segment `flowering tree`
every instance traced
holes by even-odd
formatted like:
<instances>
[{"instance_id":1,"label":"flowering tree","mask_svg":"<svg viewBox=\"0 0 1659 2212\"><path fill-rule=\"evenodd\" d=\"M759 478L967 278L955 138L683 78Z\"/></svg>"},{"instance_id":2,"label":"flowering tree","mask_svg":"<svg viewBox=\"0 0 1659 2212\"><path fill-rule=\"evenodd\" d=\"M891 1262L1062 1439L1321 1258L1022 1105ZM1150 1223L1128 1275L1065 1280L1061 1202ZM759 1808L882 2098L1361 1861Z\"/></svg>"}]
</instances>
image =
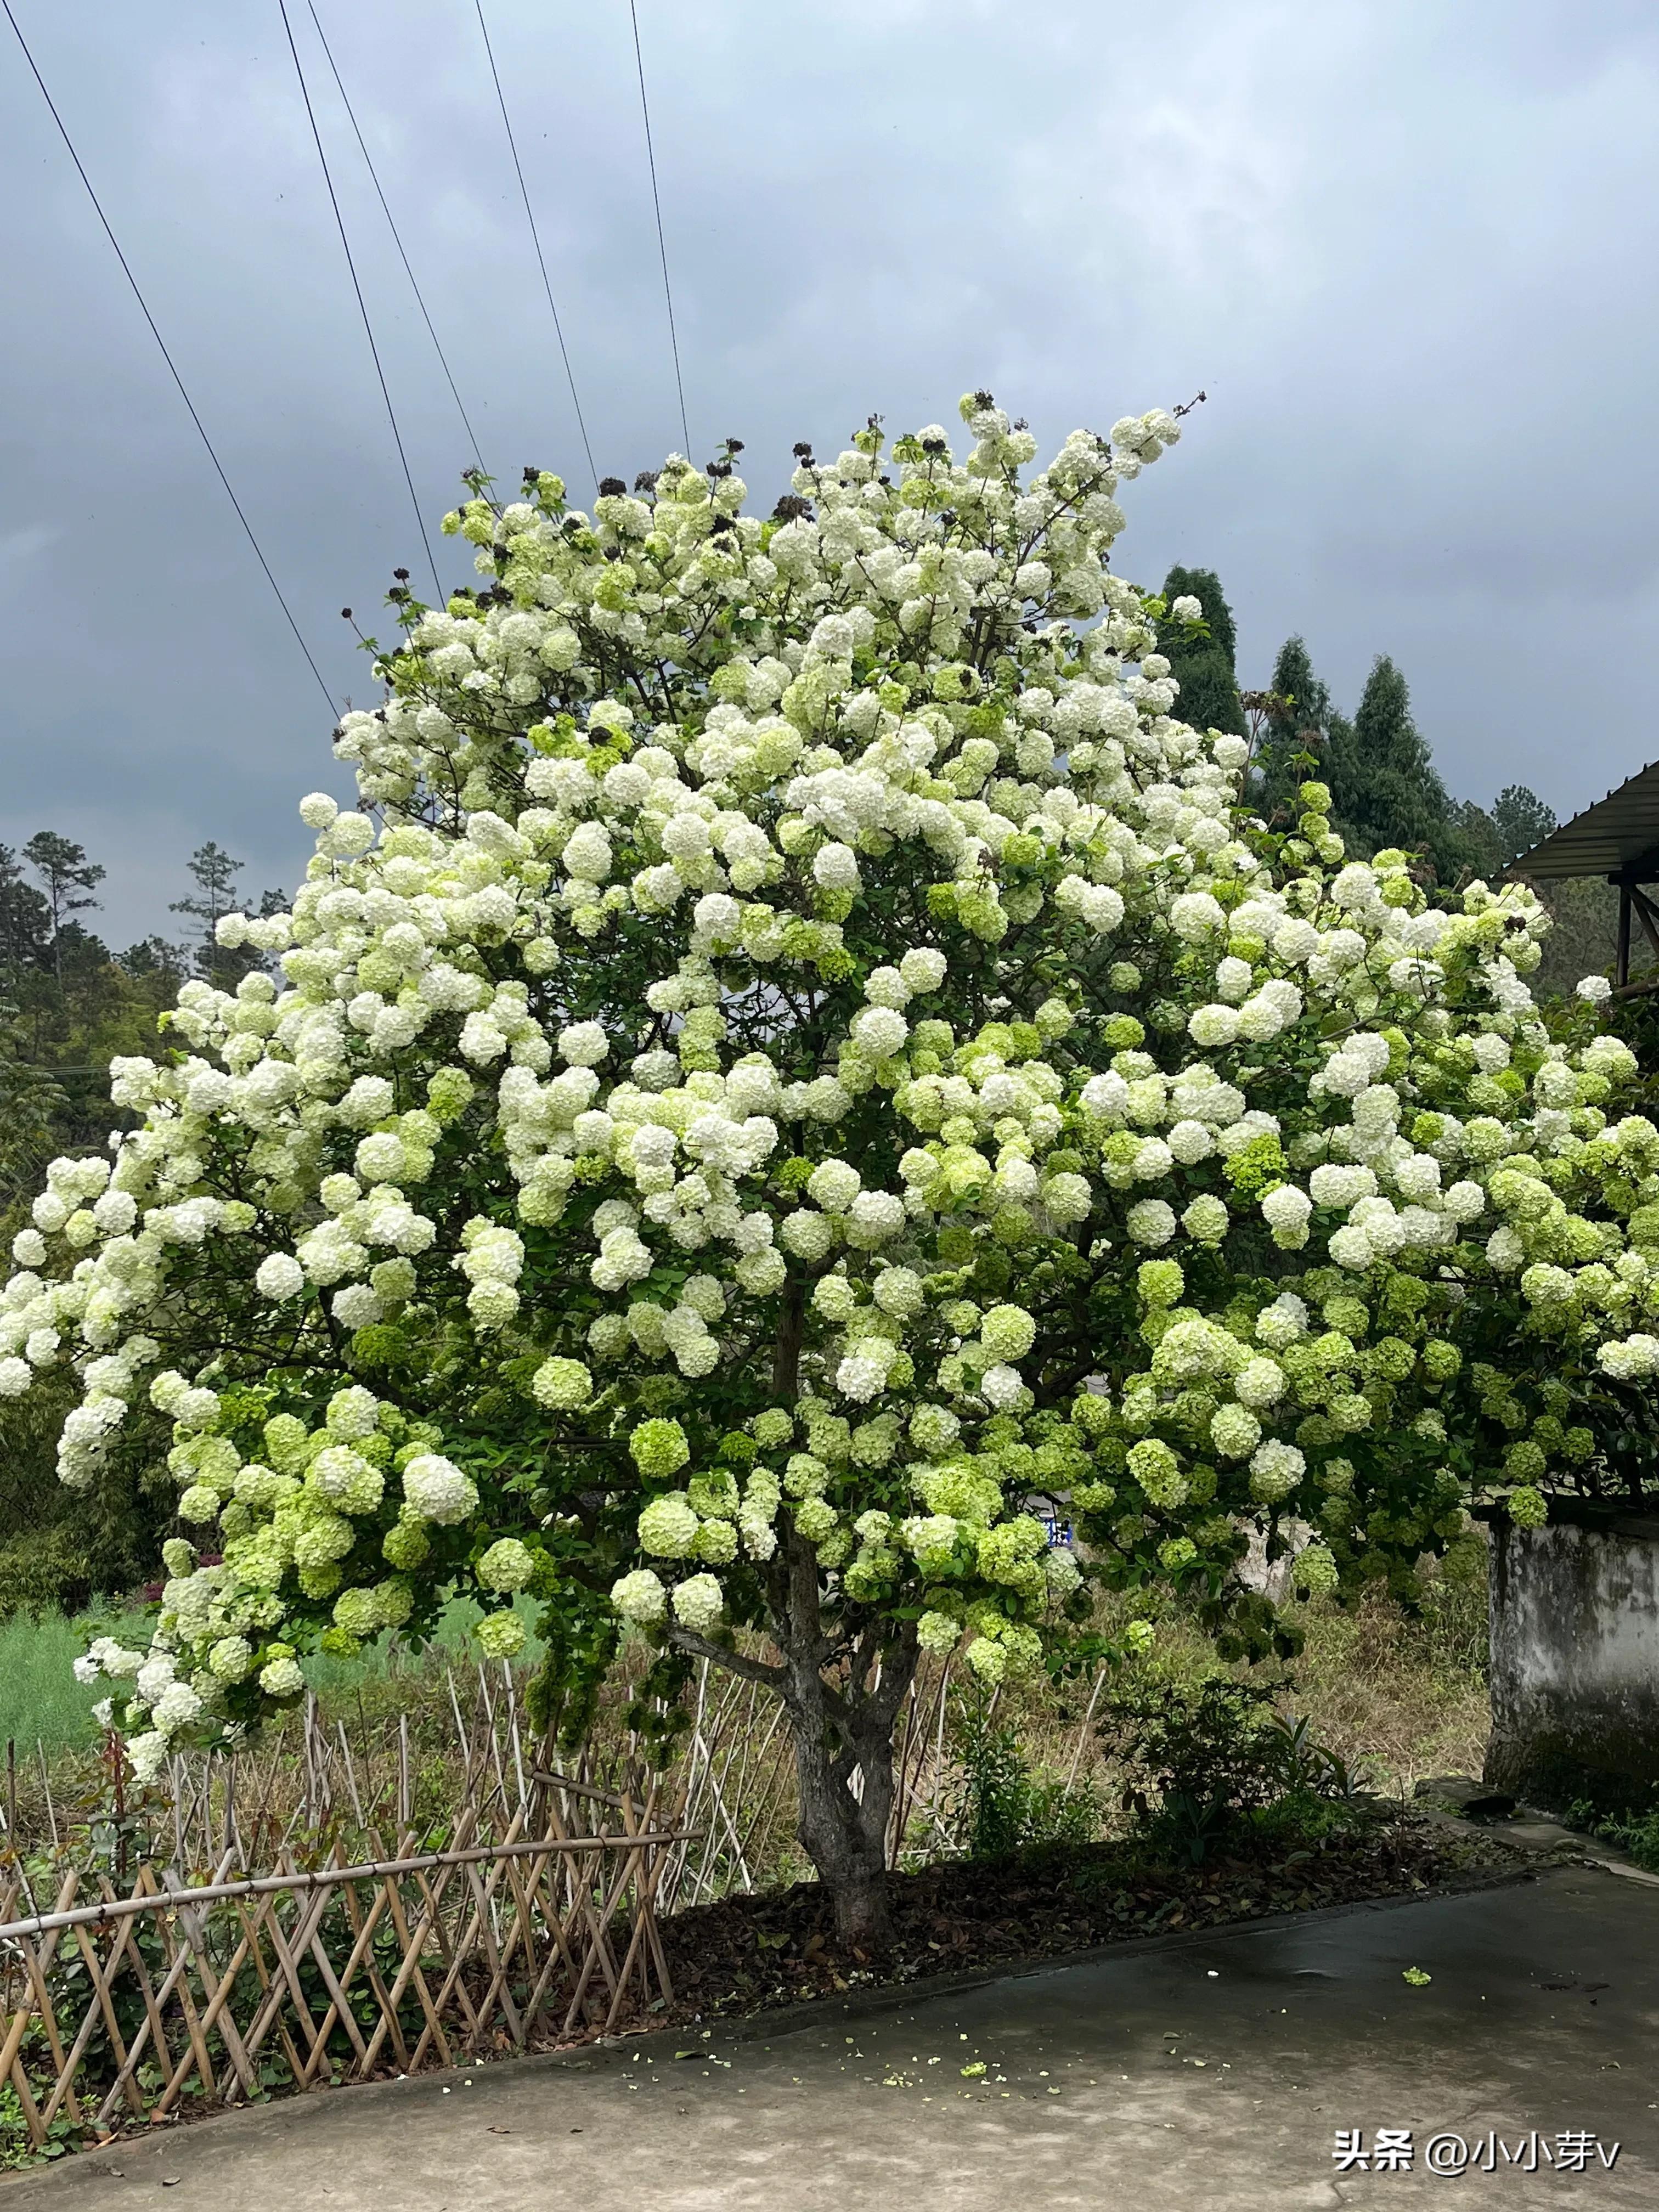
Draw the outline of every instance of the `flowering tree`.
<instances>
[{"instance_id":1,"label":"flowering tree","mask_svg":"<svg viewBox=\"0 0 1659 2212\"><path fill-rule=\"evenodd\" d=\"M1479 885L1431 907L1399 853L1347 865L1315 783L1294 835L1272 835L1238 805L1246 741L1184 726L1153 624L1197 621L1196 602L1147 600L1108 570L1121 487L1179 434L1163 411L1073 436L1029 479L1035 441L981 393L965 399L966 458L935 428L884 447L873 422L830 465L806 453L771 519L747 518L731 459L605 486L590 518L545 474L503 506L483 485L446 526L475 544L484 587L430 610L397 590L402 641L375 651L386 701L341 725L363 811L303 800L318 850L291 913L222 921L225 945L276 956L282 974L184 986L162 1057L116 1061L113 1099L142 1119L101 1158L55 1162L0 1306L0 1391L70 1362L84 1393L61 1438L63 1479L88 1486L113 1454L166 1460L181 1522L149 1654L93 1645L141 1774L180 1735L236 1732L301 1693L300 1655L427 1626L456 1588L483 1597L483 1649L509 1655L524 1638L519 1593L540 1602L551 1688L580 1706L629 1627L659 1645L650 1690L699 1656L773 1687L793 1726L803 1844L832 1888L844 1937L879 1938L894 1721L921 1651L953 1651L987 1683L1066 1645L1088 1598L1030 1507L1046 1492L1081 1516L1102 1574L1189 1590L1242 1650L1279 1630L1234 1581L1249 1527L1299 1537L1304 1588L1351 1587L1455 1540L1474 1479L1516 1489L1581 1449L1547 1391L1650 1372L1659 1133L1607 1112L1635 1064L1587 1006L1553 1040L1526 989L1548 921L1528 890ZM1496 1467L1481 1439L1498 1407L1530 1454ZM1459 1329L1510 1349L1460 1375Z\"/></svg>"}]
</instances>

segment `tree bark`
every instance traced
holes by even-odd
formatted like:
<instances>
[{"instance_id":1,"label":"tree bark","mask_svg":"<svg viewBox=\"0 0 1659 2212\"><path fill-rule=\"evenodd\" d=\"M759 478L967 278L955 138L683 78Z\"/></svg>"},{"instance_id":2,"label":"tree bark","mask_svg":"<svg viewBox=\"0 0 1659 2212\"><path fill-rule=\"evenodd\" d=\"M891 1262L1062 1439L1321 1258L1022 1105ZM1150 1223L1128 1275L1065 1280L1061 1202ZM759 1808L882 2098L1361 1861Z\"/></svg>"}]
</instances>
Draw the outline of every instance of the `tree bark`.
<instances>
[{"instance_id":1,"label":"tree bark","mask_svg":"<svg viewBox=\"0 0 1659 2212\"><path fill-rule=\"evenodd\" d=\"M773 1632L783 1656L785 1679L781 1690L791 1727L798 1778L799 1839L832 1899L837 1940L844 1946L878 1954L890 1942L887 1881L888 1832L896 1796L893 1741L896 1719L913 1679L918 1656L914 1626L872 1620L848 1647L826 1642L819 1610L818 1566L813 1549L791 1533L784 1547L788 1597L775 1616Z\"/></svg>"},{"instance_id":2,"label":"tree bark","mask_svg":"<svg viewBox=\"0 0 1659 2212\"><path fill-rule=\"evenodd\" d=\"M823 1620L817 1550L796 1534L787 1510L780 1528L781 1543L769 1577L769 1628L783 1662L772 1676L789 1719L798 1778L798 1838L831 1898L837 1942L872 1955L887 1948L891 1935L887 1891L887 1836L895 1799L893 1731L918 1662L915 1626L870 1618L860 1626ZM785 1401L795 1396L805 1325L806 1282L796 1274L787 1285L774 1360L774 1390Z\"/></svg>"},{"instance_id":3,"label":"tree bark","mask_svg":"<svg viewBox=\"0 0 1659 2212\"><path fill-rule=\"evenodd\" d=\"M842 1948L878 1956L890 1946L891 1930L886 1879L886 1823L893 1796L891 1745L872 1759L873 1773L860 1762L863 1797L854 1796L849 1778L838 1772L830 1748L797 1724L794 1737L799 1802L799 1838L831 1899L836 1940Z\"/></svg>"}]
</instances>

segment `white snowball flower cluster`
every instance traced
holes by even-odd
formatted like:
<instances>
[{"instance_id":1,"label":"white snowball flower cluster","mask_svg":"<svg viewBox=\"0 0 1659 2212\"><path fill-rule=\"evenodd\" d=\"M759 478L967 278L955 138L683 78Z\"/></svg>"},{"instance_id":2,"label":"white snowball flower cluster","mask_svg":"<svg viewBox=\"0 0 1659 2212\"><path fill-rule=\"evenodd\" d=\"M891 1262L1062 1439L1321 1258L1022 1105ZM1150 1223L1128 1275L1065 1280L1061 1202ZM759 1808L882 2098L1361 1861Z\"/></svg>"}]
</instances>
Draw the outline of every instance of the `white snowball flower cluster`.
<instances>
[{"instance_id":1,"label":"white snowball flower cluster","mask_svg":"<svg viewBox=\"0 0 1659 2212\"><path fill-rule=\"evenodd\" d=\"M340 724L360 805L303 800L317 850L288 913L227 918L221 940L267 961L228 988L187 982L156 1054L114 1062L111 1096L134 1122L100 1157L52 1163L0 1292L0 1395L76 1381L59 1451L65 1480L90 1487L113 1463L165 1463L191 1536L165 1587L150 1684L93 1649L152 1768L178 1736L242 1726L301 1691L300 1655L425 1624L457 1583L485 1595L484 1649L507 1656L525 1632L512 1597L550 1593L547 1632L574 1673L602 1665L621 1627L722 1653L738 1630L763 1629L798 1668L830 1624L899 1681L918 1652L962 1646L985 1680L1034 1663L1080 1601L1073 1572L1045 1565L1037 1504L1070 1500L1101 1572L1236 1591L1243 1528L1314 1524L1338 1584L1401 1572L1462 1532L1462 1463L1492 1464L1498 1489L1573 1476L1595 1453L1546 1380L1515 1382L1514 1333L1606 1391L1647 1382L1659 1310L1659 1130L1630 1107L1636 1066L1595 1004L1545 1023L1529 994L1549 917L1520 885L1426 894L1406 854L1348 861L1315 781L1289 826L1265 826L1243 742L1182 721L1165 616L1109 567L1122 489L1180 434L1162 410L1073 436L1035 473L1032 434L976 392L961 453L936 425L888 447L873 423L830 462L805 454L775 514L750 516L729 453L707 473L680 459L576 513L551 475L504 503L474 495L446 526L476 550L479 588L406 617L374 665L386 696Z\"/></svg>"},{"instance_id":2,"label":"white snowball flower cluster","mask_svg":"<svg viewBox=\"0 0 1659 2212\"><path fill-rule=\"evenodd\" d=\"M446 1526L465 1520L475 1508L478 1498L475 1484L454 1463L441 1454L423 1453L410 1462L403 1472L403 1492L410 1510L421 1519Z\"/></svg>"}]
</instances>

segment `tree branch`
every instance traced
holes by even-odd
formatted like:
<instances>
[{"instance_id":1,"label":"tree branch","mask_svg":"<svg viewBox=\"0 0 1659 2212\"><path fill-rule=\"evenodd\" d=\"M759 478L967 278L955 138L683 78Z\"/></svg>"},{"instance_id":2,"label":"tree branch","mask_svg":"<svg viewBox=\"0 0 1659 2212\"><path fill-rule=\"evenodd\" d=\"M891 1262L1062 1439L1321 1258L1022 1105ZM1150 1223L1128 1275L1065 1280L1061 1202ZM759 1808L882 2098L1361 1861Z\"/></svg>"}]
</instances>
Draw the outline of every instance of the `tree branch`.
<instances>
[{"instance_id":1,"label":"tree branch","mask_svg":"<svg viewBox=\"0 0 1659 2212\"><path fill-rule=\"evenodd\" d=\"M787 1668L756 1660L714 1642L678 1625L669 1630L669 1641L678 1649L726 1668L743 1678L760 1684L784 1695L788 1678Z\"/></svg>"}]
</instances>

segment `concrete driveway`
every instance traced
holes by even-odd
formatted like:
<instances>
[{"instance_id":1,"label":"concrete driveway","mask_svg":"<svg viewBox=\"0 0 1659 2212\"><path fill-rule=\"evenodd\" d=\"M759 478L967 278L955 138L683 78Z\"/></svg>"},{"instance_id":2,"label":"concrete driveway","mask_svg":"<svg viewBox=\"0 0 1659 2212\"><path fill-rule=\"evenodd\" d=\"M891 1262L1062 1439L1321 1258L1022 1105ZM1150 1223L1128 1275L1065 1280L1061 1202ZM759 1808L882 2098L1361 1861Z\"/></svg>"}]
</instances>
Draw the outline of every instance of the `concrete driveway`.
<instances>
[{"instance_id":1,"label":"concrete driveway","mask_svg":"<svg viewBox=\"0 0 1659 2212\"><path fill-rule=\"evenodd\" d=\"M1465 2166L1460 2188L1496 2205L1659 2206L1659 1887L1574 1866L1513 1886L1158 1942L920 1998L846 2002L743 2032L720 2028L275 2103L97 2152L0 2185L0 2212L1002 2212L1402 2204L1459 2201L1460 2180L1425 2165ZM1334 2157L1338 2130L1361 2132L1364 2165ZM1377 2171L1376 2130L1411 2131L1385 2144Z\"/></svg>"}]
</instances>

